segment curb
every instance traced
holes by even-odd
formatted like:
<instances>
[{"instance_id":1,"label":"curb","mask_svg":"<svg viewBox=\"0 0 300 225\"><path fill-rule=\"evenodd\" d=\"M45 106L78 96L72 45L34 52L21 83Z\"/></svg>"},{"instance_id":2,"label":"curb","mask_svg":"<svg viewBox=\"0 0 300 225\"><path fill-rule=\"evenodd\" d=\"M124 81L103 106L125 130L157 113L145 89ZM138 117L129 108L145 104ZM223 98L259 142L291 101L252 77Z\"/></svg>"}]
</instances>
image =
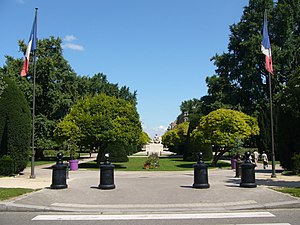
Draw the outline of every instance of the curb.
<instances>
[{"instance_id":1,"label":"curb","mask_svg":"<svg viewBox=\"0 0 300 225\"><path fill-rule=\"evenodd\" d=\"M124 207L121 205L90 205L90 206L79 204L67 204L63 207L64 204L60 204L63 206L42 206L23 204L17 204L10 202L4 203L6 202L0 203L0 212L85 212L107 214L113 214L117 213L122 214L137 213L141 212L146 213L180 213L185 211L194 212L209 212L235 210L239 211L244 210L260 210L283 209L300 208L300 200L289 201L263 204L255 203L249 201L249 204L238 203L236 204L228 202L229 203L218 203L180 204L150 204L143 207L139 204L129 204Z\"/></svg>"}]
</instances>

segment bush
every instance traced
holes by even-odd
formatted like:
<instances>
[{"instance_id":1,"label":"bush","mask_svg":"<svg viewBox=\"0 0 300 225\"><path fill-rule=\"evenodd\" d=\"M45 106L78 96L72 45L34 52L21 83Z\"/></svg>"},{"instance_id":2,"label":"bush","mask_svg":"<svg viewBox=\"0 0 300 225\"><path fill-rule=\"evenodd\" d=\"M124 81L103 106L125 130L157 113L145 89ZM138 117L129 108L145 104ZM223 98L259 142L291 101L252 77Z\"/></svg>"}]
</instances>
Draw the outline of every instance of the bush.
<instances>
[{"instance_id":1,"label":"bush","mask_svg":"<svg viewBox=\"0 0 300 225\"><path fill-rule=\"evenodd\" d=\"M15 164L13 159L9 156L2 156L4 157L0 158L0 175L4 175L6 176L13 175L15 171Z\"/></svg>"},{"instance_id":2,"label":"bush","mask_svg":"<svg viewBox=\"0 0 300 225\"><path fill-rule=\"evenodd\" d=\"M14 173L17 173L21 171L26 167L29 156L30 143L31 131L31 115L29 107L23 93L19 89L15 82L7 77L3 77L3 80L7 83L7 88L3 92L0 99L0 157L6 155L10 156L14 161Z\"/></svg>"},{"instance_id":3,"label":"bush","mask_svg":"<svg viewBox=\"0 0 300 225\"><path fill-rule=\"evenodd\" d=\"M294 156L292 158L292 171L296 174L300 174L300 154L294 154Z\"/></svg>"},{"instance_id":4,"label":"bush","mask_svg":"<svg viewBox=\"0 0 300 225\"><path fill-rule=\"evenodd\" d=\"M57 154L60 152L64 153L63 154L63 158L67 158L70 157L70 152L67 150L44 150L43 153L44 157L43 159L49 158L52 159L56 160L57 158Z\"/></svg>"},{"instance_id":5,"label":"bush","mask_svg":"<svg viewBox=\"0 0 300 225\"><path fill-rule=\"evenodd\" d=\"M183 157L184 160L189 161L197 161L198 159L197 153L202 152L203 154L203 160L208 161L212 160L213 155L212 153L212 149L211 145L205 145L200 143L194 142L190 142L185 145L185 149Z\"/></svg>"},{"instance_id":6,"label":"bush","mask_svg":"<svg viewBox=\"0 0 300 225\"><path fill-rule=\"evenodd\" d=\"M159 167L159 157L157 153L153 153L149 156L148 157L145 163L144 164L144 169L154 169Z\"/></svg>"},{"instance_id":7,"label":"bush","mask_svg":"<svg viewBox=\"0 0 300 225\"><path fill-rule=\"evenodd\" d=\"M125 147L124 143L120 142L111 142L113 143L109 143L105 151L105 152L109 152L110 156L110 161L113 162L128 162L127 152Z\"/></svg>"},{"instance_id":8,"label":"bush","mask_svg":"<svg viewBox=\"0 0 300 225\"><path fill-rule=\"evenodd\" d=\"M127 155L131 155L137 153L139 150L137 146L124 146L127 153Z\"/></svg>"}]
</instances>

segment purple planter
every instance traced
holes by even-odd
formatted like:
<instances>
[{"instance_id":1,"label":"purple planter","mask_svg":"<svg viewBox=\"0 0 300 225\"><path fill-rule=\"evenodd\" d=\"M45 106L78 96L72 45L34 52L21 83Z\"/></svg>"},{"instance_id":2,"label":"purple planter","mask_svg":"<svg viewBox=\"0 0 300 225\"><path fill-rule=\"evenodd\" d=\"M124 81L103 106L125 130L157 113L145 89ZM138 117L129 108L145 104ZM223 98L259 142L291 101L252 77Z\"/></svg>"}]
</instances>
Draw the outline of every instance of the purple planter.
<instances>
[{"instance_id":1,"label":"purple planter","mask_svg":"<svg viewBox=\"0 0 300 225\"><path fill-rule=\"evenodd\" d=\"M231 167L232 169L236 169L236 164L237 160L235 159L231 159Z\"/></svg>"},{"instance_id":2,"label":"purple planter","mask_svg":"<svg viewBox=\"0 0 300 225\"><path fill-rule=\"evenodd\" d=\"M69 160L69 162L70 170L75 171L73 170L78 170L78 164L79 160L75 159L76 160Z\"/></svg>"}]
</instances>

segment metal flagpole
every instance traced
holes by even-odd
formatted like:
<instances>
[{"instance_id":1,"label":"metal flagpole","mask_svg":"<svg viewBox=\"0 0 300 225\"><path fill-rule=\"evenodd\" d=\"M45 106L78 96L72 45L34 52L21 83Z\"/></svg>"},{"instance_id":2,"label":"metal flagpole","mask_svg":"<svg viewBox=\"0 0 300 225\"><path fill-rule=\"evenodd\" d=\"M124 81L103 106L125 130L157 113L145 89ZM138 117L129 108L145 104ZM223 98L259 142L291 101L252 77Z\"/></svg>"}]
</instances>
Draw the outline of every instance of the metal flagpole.
<instances>
[{"instance_id":1,"label":"metal flagpole","mask_svg":"<svg viewBox=\"0 0 300 225\"><path fill-rule=\"evenodd\" d=\"M272 163L272 171L271 178L276 178L275 167L275 158L274 141L274 132L273 115L273 111L272 94L272 86L271 81L272 83L270 71L269 73L269 87L270 103L270 110L271 132L271 147L272 153L271 151Z\"/></svg>"},{"instance_id":2,"label":"metal flagpole","mask_svg":"<svg viewBox=\"0 0 300 225\"><path fill-rule=\"evenodd\" d=\"M31 165L31 173L30 178L34 179L36 176L34 171L35 167L34 165L35 161L35 137L34 139L35 133L35 90L36 66L36 50L35 48L33 52L34 64L33 82L33 95L32 112L32 148ZM38 8L35 8L36 12L35 13L35 27L36 25L35 29L37 29L37 12ZM35 32L37 32L36 30Z\"/></svg>"}]
</instances>

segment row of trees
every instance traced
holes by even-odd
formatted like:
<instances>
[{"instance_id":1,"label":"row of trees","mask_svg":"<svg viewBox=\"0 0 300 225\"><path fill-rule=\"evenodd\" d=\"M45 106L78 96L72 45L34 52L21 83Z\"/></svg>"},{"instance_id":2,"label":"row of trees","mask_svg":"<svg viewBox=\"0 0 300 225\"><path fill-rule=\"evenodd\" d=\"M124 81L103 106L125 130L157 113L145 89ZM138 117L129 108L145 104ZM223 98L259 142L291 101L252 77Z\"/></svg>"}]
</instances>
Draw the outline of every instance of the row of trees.
<instances>
[{"instance_id":1,"label":"row of trees","mask_svg":"<svg viewBox=\"0 0 300 225\"><path fill-rule=\"evenodd\" d=\"M68 63L63 56L62 42L60 38L51 37L38 41L36 55L36 85L35 136L36 158L43 157L43 150L48 149L57 149L61 147L63 142L71 139L78 145L85 148L93 148L102 149L110 142L118 141L130 145L138 145L145 141L136 107L137 102L136 91L131 92L129 88L125 86L120 87L116 84L109 83L105 74L99 73L92 76L78 76ZM32 108L33 66L29 67L29 76L23 77L19 76L23 63L23 59L6 56L6 63L0 69L0 100L11 101L11 96L4 95L6 89L10 90L9 79L14 83L26 100L27 107ZM19 41L20 50L24 53L27 47L23 41ZM10 150L9 146L7 151L2 151L4 145L1 145L0 157L7 154ZM27 152L31 146L22 144L22 151ZM5 111L6 104L2 103L0 112ZM0 129L2 134L5 124ZM125 133L123 129L127 129Z\"/></svg>"},{"instance_id":2,"label":"row of trees","mask_svg":"<svg viewBox=\"0 0 300 225\"><path fill-rule=\"evenodd\" d=\"M291 169L291 159L295 153L300 153L300 88L300 50L300 0L278 0L275 4L273 0L249 0L248 6L244 8L243 14L239 23L230 26L230 34L228 46L228 51L221 54L217 54L211 59L217 68L214 75L206 78L206 82L208 87L208 94L198 99L193 99L182 102L180 108L182 113L177 119L178 123L183 122L183 116L185 112L189 113L189 122L188 134L191 134L194 129L199 125L199 119L204 116L220 108L226 108L240 111L257 118L260 130L260 134L254 141L246 142L249 146L258 147L260 151L270 151L271 146L269 96L268 74L264 67L265 59L260 49L262 37L263 16L266 8L268 15L269 34L271 42L273 64L275 73L272 77L272 91L274 107L275 150L277 158L281 160L281 166Z\"/></svg>"},{"instance_id":3,"label":"row of trees","mask_svg":"<svg viewBox=\"0 0 300 225\"><path fill-rule=\"evenodd\" d=\"M196 128L189 132L189 129L192 124L188 122L181 123L165 133L162 138L163 144L168 145L174 151L184 155L185 160L195 160L196 154L200 151L202 151L206 160L210 160L212 156L212 147L215 152L212 163L215 165L219 159L235 145L238 140L248 140L248 142L254 137L259 134L259 130L258 123L256 119L241 112L229 109L219 109L209 113L209 114L200 118Z\"/></svg>"}]
</instances>

